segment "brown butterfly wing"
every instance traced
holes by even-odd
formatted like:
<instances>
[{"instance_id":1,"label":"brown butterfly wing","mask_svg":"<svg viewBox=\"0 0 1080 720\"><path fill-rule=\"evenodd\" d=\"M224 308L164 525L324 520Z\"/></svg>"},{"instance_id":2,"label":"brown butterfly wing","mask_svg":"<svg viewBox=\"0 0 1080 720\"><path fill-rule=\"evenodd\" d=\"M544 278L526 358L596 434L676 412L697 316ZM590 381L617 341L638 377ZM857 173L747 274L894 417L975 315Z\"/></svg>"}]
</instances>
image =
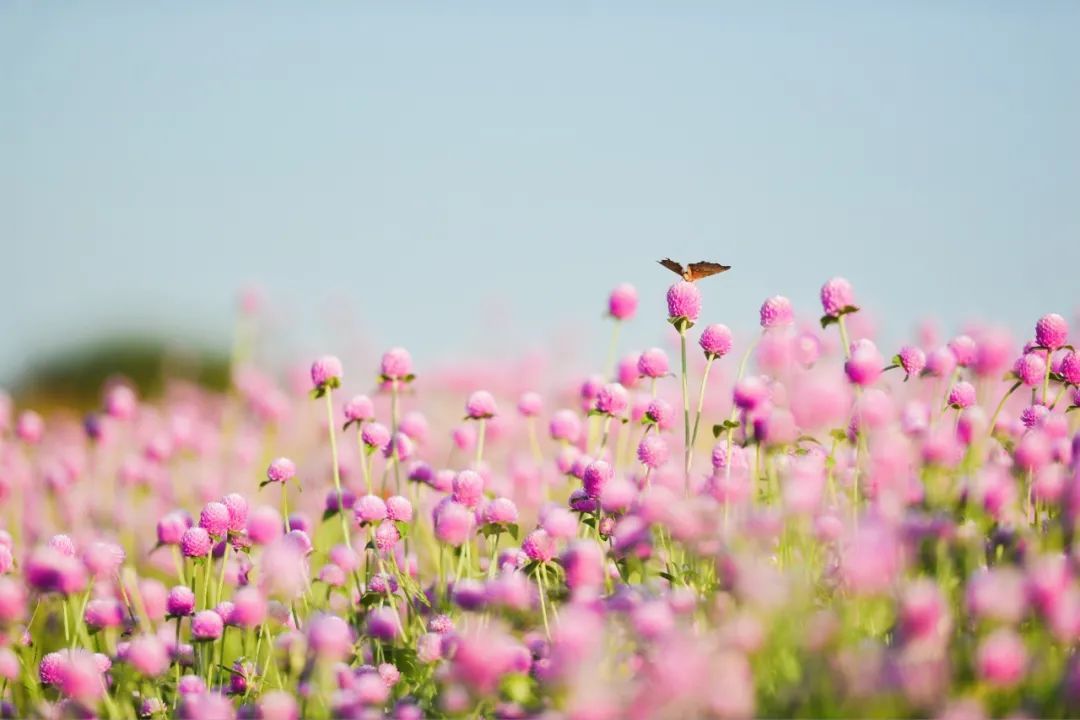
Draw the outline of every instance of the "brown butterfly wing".
<instances>
[{"instance_id":1,"label":"brown butterfly wing","mask_svg":"<svg viewBox=\"0 0 1080 720\"><path fill-rule=\"evenodd\" d=\"M689 280L694 281L706 277L724 272L731 269L732 267L712 262L701 261L696 263L689 264Z\"/></svg>"},{"instance_id":2,"label":"brown butterfly wing","mask_svg":"<svg viewBox=\"0 0 1080 720\"><path fill-rule=\"evenodd\" d=\"M684 275L684 270L681 264L668 258L663 259L658 261L661 265L680 276L680 277Z\"/></svg>"}]
</instances>

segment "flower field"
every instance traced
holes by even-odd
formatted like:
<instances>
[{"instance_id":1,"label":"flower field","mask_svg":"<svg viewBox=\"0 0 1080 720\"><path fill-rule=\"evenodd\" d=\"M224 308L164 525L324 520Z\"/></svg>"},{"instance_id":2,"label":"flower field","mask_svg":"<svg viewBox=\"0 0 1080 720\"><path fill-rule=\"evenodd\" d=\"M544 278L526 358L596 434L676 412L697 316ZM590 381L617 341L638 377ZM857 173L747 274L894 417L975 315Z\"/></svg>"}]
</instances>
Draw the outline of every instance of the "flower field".
<instances>
[{"instance_id":1,"label":"flower field","mask_svg":"<svg viewBox=\"0 0 1080 720\"><path fill-rule=\"evenodd\" d=\"M1062 315L1033 318L1027 338L984 324L947 337L927 326L908 345L879 346L858 307L867 297L842 278L829 280L805 318L781 295L764 300L754 332L750 318L730 318L702 301L701 287L723 288L723 279L686 276L660 297L641 298L631 285L616 286L592 332L612 334L609 358L568 383L499 359L436 371L415 365L406 348L389 348L376 364L323 355L289 375L269 371L249 340L263 330L255 303L243 306L230 386L224 393L173 381L160 397L143 397L121 378L106 385L92 414L0 404L0 676L3 717L209 718L530 717L562 718L937 717L1076 717L1080 712L1080 587L1076 529L1080 513L1079 361ZM645 323L670 345L631 351L618 341L625 323Z\"/></svg>"}]
</instances>

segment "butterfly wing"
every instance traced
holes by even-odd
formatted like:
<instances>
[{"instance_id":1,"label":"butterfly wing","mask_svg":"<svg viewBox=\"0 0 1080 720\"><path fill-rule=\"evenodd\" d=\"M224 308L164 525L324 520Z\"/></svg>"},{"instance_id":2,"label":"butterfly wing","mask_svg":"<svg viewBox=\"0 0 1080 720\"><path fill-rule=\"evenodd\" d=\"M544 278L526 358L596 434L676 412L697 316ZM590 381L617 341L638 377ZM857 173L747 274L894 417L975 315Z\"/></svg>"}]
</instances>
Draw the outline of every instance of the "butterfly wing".
<instances>
[{"instance_id":1,"label":"butterfly wing","mask_svg":"<svg viewBox=\"0 0 1080 720\"><path fill-rule=\"evenodd\" d=\"M689 280L694 281L706 277L724 272L731 269L732 267L712 262L700 261L702 262L693 263L689 265Z\"/></svg>"},{"instance_id":2,"label":"butterfly wing","mask_svg":"<svg viewBox=\"0 0 1080 720\"><path fill-rule=\"evenodd\" d=\"M684 270L681 264L668 258L663 259L658 261L661 265L680 276L680 277L684 275Z\"/></svg>"}]
</instances>

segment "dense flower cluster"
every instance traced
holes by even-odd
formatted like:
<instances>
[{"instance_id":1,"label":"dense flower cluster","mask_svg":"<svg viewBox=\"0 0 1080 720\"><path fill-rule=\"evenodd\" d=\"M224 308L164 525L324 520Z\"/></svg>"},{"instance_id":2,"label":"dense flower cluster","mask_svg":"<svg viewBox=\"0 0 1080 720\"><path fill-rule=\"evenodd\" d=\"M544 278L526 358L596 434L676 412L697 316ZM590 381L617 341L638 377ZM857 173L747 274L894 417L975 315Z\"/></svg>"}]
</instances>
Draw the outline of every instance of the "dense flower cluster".
<instances>
[{"instance_id":1,"label":"dense flower cluster","mask_svg":"<svg viewBox=\"0 0 1080 720\"><path fill-rule=\"evenodd\" d=\"M0 668L2 715L214 718L559 716L594 719L663 717L1076 715L1080 710L1080 588L1076 525L1080 512L1080 437L1075 414L1080 368L1064 317L1046 314L1022 347L996 327L972 327L950 340L927 331L888 354L878 347L847 279L833 278L820 290L821 311L803 319L785 296L765 299L755 336L739 339L723 324L694 325L714 314L695 283L680 281L649 305L658 329L669 319L672 346L612 357L606 373L562 381L480 365L426 378L405 348L394 348L368 367L324 355L284 384L239 356L229 393L218 395L179 382L151 401L120 382L105 388L100 410L78 423L63 409L35 412L0 397ZM620 284L607 300L615 328L639 315L636 289Z\"/></svg>"}]
</instances>

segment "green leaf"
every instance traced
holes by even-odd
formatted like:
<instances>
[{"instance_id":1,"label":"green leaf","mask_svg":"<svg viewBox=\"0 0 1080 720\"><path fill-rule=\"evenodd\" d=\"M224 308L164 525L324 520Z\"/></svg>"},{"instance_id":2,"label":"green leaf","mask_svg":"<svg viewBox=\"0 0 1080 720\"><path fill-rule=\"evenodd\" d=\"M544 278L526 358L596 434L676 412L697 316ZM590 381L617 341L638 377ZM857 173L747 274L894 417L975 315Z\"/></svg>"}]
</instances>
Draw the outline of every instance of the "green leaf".
<instances>
[{"instance_id":1,"label":"green leaf","mask_svg":"<svg viewBox=\"0 0 1080 720\"><path fill-rule=\"evenodd\" d=\"M846 430L841 428L837 428L830 431L830 437L842 442L848 440L848 435Z\"/></svg>"},{"instance_id":2,"label":"green leaf","mask_svg":"<svg viewBox=\"0 0 1080 720\"><path fill-rule=\"evenodd\" d=\"M830 325L838 323L838 317L834 317L826 314L820 318L820 322L822 329L827 329Z\"/></svg>"},{"instance_id":3,"label":"green leaf","mask_svg":"<svg viewBox=\"0 0 1080 720\"><path fill-rule=\"evenodd\" d=\"M399 520L395 520L394 524L398 530L400 538L403 540L408 537L411 530L411 526L409 523Z\"/></svg>"},{"instance_id":4,"label":"green leaf","mask_svg":"<svg viewBox=\"0 0 1080 720\"><path fill-rule=\"evenodd\" d=\"M533 698L533 682L528 675L521 673L511 673L506 675L501 679L499 689L501 694L510 701L523 706L530 704Z\"/></svg>"},{"instance_id":5,"label":"green leaf","mask_svg":"<svg viewBox=\"0 0 1080 720\"><path fill-rule=\"evenodd\" d=\"M515 523L507 525L506 528L509 533L513 538L516 542L519 538L520 530L519 525Z\"/></svg>"},{"instance_id":6,"label":"green leaf","mask_svg":"<svg viewBox=\"0 0 1080 720\"><path fill-rule=\"evenodd\" d=\"M601 416L605 416L608 414L595 408L588 411L587 415L588 417Z\"/></svg>"}]
</instances>

